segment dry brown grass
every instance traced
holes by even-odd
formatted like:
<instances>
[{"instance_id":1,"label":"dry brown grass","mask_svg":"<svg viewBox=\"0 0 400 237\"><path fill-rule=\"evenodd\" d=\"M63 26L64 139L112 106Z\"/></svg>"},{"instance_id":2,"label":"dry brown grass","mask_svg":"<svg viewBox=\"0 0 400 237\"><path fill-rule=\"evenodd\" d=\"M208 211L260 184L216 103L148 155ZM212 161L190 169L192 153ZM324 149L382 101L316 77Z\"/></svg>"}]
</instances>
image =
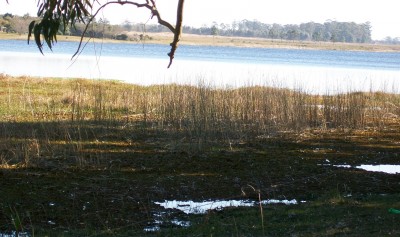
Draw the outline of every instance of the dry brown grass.
<instances>
[{"instance_id":1,"label":"dry brown grass","mask_svg":"<svg viewBox=\"0 0 400 237\"><path fill-rule=\"evenodd\" d=\"M183 34L180 44L189 45L201 45L222 46L245 47L277 48L296 49L306 49L329 50L343 50L362 51L385 52L400 52L400 45L367 44L356 43L326 42L302 41L293 41L285 40L243 37L212 36L188 34ZM172 33L165 32L161 33L151 33L147 32L144 34L150 37L142 43L157 44L170 44L173 38ZM0 32L0 39L13 39L26 40L28 35L18 34L8 34ZM79 41L81 37L73 36L65 36L61 35L56 37L60 41ZM106 39L92 39L97 42L130 43L137 43L137 42ZM144 33L142 32L129 32L129 34L135 34L139 35Z\"/></svg>"},{"instance_id":2,"label":"dry brown grass","mask_svg":"<svg viewBox=\"0 0 400 237\"><path fill-rule=\"evenodd\" d=\"M79 236L99 235L143 236L143 230L154 217L152 213L163 210L152 202L167 199L242 199L241 187L252 185L258 195L245 198L294 198L308 201L296 206L265 206L262 215L259 209L236 209L212 212L193 220L193 227L179 229L167 227L155 235L171 234L175 236L210 235L272 235L282 236L290 232L306 235L329 235L338 233L368 236L398 234L397 217L387 213L388 208L398 207L399 176L365 172L354 168L344 169L331 165L336 164L398 164L400 95L380 93L351 93L327 96L315 96L285 89L262 87L249 87L234 89L217 89L201 83L197 86L165 85L145 87L118 82L77 79L15 78L0 74L0 231L7 234L16 229L14 218L19 213L23 229L36 236L52 235L46 232L54 231L54 235ZM232 234L232 219L239 228ZM183 216L175 210L170 218Z\"/></svg>"},{"instance_id":3,"label":"dry brown grass","mask_svg":"<svg viewBox=\"0 0 400 237\"><path fill-rule=\"evenodd\" d=\"M24 77L16 78L0 75L0 120L2 124L0 139L6 144L3 150L11 151L2 156L3 164L9 164L8 160L15 160L19 163L28 166L35 157L40 157L41 152L56 150L59 143L68 144L68 149L80 152L82 142L93 139L108 130L119 130L120 126L128 128L130 132L156 133L171 140L171 146L177 147L184 142L192 144L192 148L198 150L208 149L208 145L216 142L228 144L251 141L259 137L268 137L287 132L303 133L309 130L361 130L369 129L380 130L391 124L398 122L400 114L400 95L377 93L350 93L328 96L317 96L291 90L258 86L233 89L218 89L200 83L197 87L172 84L146 87L127 84L120 82L77 79L45 79ZM129 137L113 132L104 133L129 143ZM21 135L17 135L13 129L27 128Z\"/></svg>"},{"instance_id":4,"label":"dry brown grass","mask_svg":"<svg viewBox=\"0 0 400 237\"><path fill-rule=\"evenodd\" d=\"M131 122L141 120L145 123L163 130L172 128L190 134L202 133L213 134L218 137L231 133L252 136L279 130L302 130L310 128L348 128L359 129L368 126L377 127L384 126L385 122L399 117L400 96L382 93L349 93L327 96L309 95L300 91L267 87L251 86L234 89L218 89L201 83L197 86L189 86L172 84L146 87L128 84L116 81L107 81L76 79L55 79L22 77L16 78L0 75L1 90L0 108L2 112L0 119L4 121L50 121L73 120L116 121Z\"/></svg>"}]
</instances>

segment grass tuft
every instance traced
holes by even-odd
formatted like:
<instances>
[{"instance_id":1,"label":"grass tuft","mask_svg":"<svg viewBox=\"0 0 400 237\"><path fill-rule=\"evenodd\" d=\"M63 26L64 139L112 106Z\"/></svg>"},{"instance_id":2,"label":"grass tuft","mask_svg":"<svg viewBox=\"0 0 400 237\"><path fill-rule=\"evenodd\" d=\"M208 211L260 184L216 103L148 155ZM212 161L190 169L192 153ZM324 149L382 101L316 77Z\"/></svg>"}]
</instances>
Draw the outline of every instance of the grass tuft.
<instances>
[{"instance_id":1,"label":"grass tuft","mask_svg":"<svg viewBox=\"0 0 400 237\"><path fill-rule=\"evenodd\" d=\"M0 73L0 234L23 231L41 236L110 236L168 235L173 236L322 236L345 235L359 236L398 235L398 215L388 213L389 208L398 208L399 176L367 172L352 168L344 169L333 165L397 164L400 152L399 136L400 96L386 93L349 93L325 96L278 88L254 86L221 89L202 84L196 86L178 85L138 86L115 81L11 77ZM248 209L234 208L221 211L211 211L205 216L184 216L193 226L177 229L170 221L155 234L143 232L161 211L153 202L168 199L218 200L242 199L241 191L248 192L248 197L261 202L262 198L307 200L299 205L260 206ZM184 214L175 211L163 214L165 219L180 220Z\"/></svg>"}]
</instances>

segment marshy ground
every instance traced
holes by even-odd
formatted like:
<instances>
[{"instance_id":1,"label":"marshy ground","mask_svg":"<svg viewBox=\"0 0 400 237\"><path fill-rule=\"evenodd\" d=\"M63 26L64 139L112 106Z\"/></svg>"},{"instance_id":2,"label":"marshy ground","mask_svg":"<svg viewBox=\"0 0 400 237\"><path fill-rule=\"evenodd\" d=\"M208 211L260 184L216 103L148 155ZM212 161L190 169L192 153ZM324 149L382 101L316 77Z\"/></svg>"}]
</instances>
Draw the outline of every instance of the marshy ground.
<instances>
[{"instance_id":1,"label":"marshy ground","mask_svg":"<svg viewBox=\"0 0 400 237\"><path fill-rule=\"evenodd\" d=\"M400 175L364 171L353 167L363 164L399 164L400 152L400 96L380 93L353 93L331 96L313 96L287 90L257 87L225 90L209 88L205 86L193 87L175 85L148 87L135 86L113 81L100 81L23 78L14 78L2 75L0 79L0 164L0 234L21 232L36 236L305 236L398 236L400 232L400 215L388 212L390 208L400 209ZM297 199L298 205L270 205L209 211L204 215L187 215L177 210L166 211L154 202L168 200L257 200L261 199ZM156 217L164 219L159 231L151 232L143 231L153 225ZM190 227L177 227L171 220L190 221ZM351 168L336 167L343 164L351 165Z\"/></svg>"}]
</instances>

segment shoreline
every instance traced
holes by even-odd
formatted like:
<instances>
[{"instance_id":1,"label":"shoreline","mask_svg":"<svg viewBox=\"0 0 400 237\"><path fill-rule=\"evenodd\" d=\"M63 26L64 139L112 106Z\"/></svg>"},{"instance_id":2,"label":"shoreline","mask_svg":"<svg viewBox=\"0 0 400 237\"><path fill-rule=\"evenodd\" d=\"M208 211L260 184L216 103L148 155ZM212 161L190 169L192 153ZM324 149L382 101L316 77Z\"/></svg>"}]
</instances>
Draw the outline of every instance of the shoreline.
<instances>
[{"instance_id":1,"label":"shoreline","mask_svg":"<svg viewBox=\"0 0 400 237\"><path fill-rule=\"evenodd\" d=\"M234 88L250 86L264 86L277 87L295 90L317 95L334 94L359 91L365 92L374 91L381 91L398 94L400 90L395 84L400 72L387 70L368 70L360 68L339 68L319 66L314 67L277 65L269 64L268 68L257 64L248 64L199 61L194 65L191 61L177 60L181 62L170 69L166 68L167 60L157 59L118 58L103 56L101 62L92 57L82 56L79 61L72 64L68 55L49 55L38 62L34 53L23 53L5 54L0 52L0 62L8 65L9 71L4 72L9 75L14 76L30 75L36 77L83 78L92 79L117 80L132 84L145 86L165 84L198 85L202 83L217 88ZM135 76L132 76L129 72L133 65L140 65L140 67L135 67ZM51 70L40 70L43 65L50 65ZM28 66L22 68L16 66L24 63ZM323 85L319 84L322 76L324 81ZM352 81L346 80L351 75ZM199 82L199 75L202 76Z\"/></svg>"},{"instance_id":2,"label":"shoreline","mask_svg":"<svg viewBox=\"0 0 400 237\"><path fill-rule=\"evenodd\" d=\"M216 46L243 47L266 48L300 49L315 50L330 50L353 51L382 52L400 52L400 45L367 44L354 43L330 42L297 41L292 41L272 39L241 37L213 36L186 34L182 34L181 45L201 45ZM142 43L155 44L169 44L173 37L172 33L162 32L164 33L144 33L152 38L144 41ZM0 40L27 40L27 34L19 35L21 34L12 34L0 32ZM141 42L139 41L126 41L110 39L92 39L97 42L116 43L128 44ZM68 36L61 35L57 36L57 41L72 41L76 42L80 40L80 37L76 36ZM136 33L141 34L141 32L129 32L132 33Z\"/></svg>"},{"instance_id":3,"label":"shoreline","mask_svg":"<svg viewBox=\"0 0 400 237\"><path fill-rule=\"evenodd\" d=\"M215 90L204 83L192 86L174 84L144 87L115 81L86 80L82 79L64 80L52 78L10 77L0 73L1 160L0 165L0 236L14 236L20 234L28 236L169 236L201 236L205 235L226 236L284 236L290 233L306 236L356 235L360 236L399 235L397 212L400 205L400 175L368 171L357 167L364 165L397 165L400 152L400 124L399 95L368 92L321 96L315 96L285 89L251 86L235 89ZM211 210L202 215L189 215L179 209L167 209L159 204L168 200L179 200L191 203L205 200L214 207L221 201L240 200L259 201L260 206ZM297 205L291 205L267 203L271 200L298 200ZM28 63L19 63L17 69L22 70L43 69L42 65L35 65L30 69ZM137 70L127 61L131 75L145 81ZM55 64L45 66L56 71L61 61L46 57ZM138 65L147 74L154 71L154 60L147 59L153 63L150 68ZM0 65L19 62L12 57L7 57ZM119 62L111 66L114 71L118 71ZM236 65L226 70L238 69Z\"/></svg>"}]
</instances>

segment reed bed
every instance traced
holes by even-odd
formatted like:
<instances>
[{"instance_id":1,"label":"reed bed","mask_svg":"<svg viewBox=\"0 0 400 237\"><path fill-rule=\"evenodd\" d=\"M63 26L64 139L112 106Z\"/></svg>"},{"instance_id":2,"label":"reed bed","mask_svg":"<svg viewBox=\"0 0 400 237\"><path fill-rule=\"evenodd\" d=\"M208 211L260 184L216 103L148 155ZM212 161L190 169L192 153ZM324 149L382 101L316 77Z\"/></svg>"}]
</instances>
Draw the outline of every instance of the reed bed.
<instances>
[{"instance_id":1,"label":"reed bed","mask_svg":"<svg viewBox=\"0 0 400 237\"><path fill-rule=\"evenodd\" d=\"M23 77L15 78L0 74L0 138L2 142L0 156L0 164L33 164L32 159L40 160L42 156L61 157L74 157L77 164L84 166L85 162L80 157L81 152L107 139L130 144L135 141L135 136L145 136L150 134L153 138L170 140L173 148L182 143L188 143L195 150L208 149L213 142L229 144L233 142L251 141L260 137L267 137L286 132L303 132L307 130L352 129L370 129L381 130L390 124L397 123L400 112L400 96L394 94L357 92L333 95L310 95L304 92L278 88L251 86L236 89L228 88L222 89L201 83L196 86L170 84L144 87L121 82L78 79L46 79ZM98 158L91 156L89 164L96 164Z\"/></svg>"}]
</instances>

